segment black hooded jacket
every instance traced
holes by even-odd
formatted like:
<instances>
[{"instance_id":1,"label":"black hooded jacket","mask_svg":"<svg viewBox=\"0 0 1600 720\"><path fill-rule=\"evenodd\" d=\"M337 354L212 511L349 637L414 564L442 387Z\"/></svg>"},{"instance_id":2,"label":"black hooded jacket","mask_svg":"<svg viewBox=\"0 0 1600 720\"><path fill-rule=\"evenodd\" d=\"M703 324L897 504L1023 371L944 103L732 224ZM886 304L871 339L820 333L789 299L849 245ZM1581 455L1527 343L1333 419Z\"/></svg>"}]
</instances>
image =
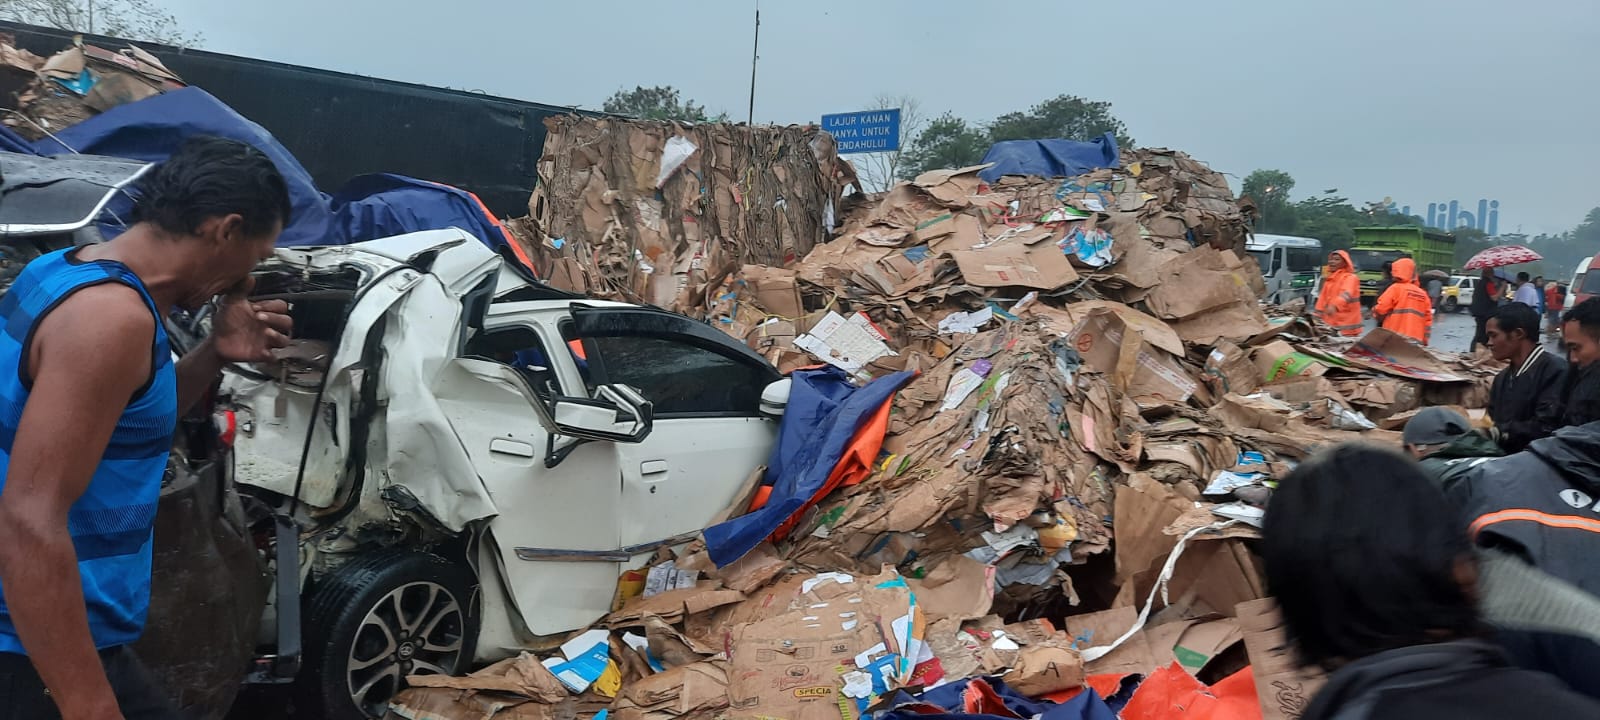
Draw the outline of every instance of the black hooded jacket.
<instances>
[{"instance_id":1,"label":"black hooded jacket","mask_svg":"<svg viewBox=\"0 0 1600 720\"><path fill-rule=\"evenodd\" d=\"M1509 667L1503 654L1495 645L1479 640L1462 640L1391 650L1350 663L1332 673L1326 685L1315 696L1300 720L1503 720L1509 718L1600 718L1600 703L1576 694L1548 675Z\"/></svg>"},{"instance_id":2,"label":"black hooded jacket","mask_svg":"<svg viewBox=\"0 0 1600 720\"><path fill-rule=\"evenodd\" d=\"M1571 426L1600 421L1600 363L1593 363L1586 367L1569 366L1566 375L1565 406L1561 424Z\"/></svg>"},{"instance_id":3,"label":"black hooded jacket","mask_svg":"<svg viewBox=\"0 0 1600 720\"><path fill-rule=\"evenodd\" d=\"M1445 491L1462 514L1476 545L1499 548L1526 559L1531 565L1596 595L1600 595L1600 422L1561 429L1550 437L1534 441L1522 452L1478 464L1456 478Z\"/></svg>"}]
</instances>

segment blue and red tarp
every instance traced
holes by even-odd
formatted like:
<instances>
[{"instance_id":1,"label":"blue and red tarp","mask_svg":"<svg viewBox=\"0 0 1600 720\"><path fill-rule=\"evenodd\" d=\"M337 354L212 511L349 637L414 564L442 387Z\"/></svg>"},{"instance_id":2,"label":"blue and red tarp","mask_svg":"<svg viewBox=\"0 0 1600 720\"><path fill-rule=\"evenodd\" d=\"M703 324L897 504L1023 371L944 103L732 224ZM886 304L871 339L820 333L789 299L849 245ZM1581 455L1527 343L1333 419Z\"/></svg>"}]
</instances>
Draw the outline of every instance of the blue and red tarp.
<instances>
[{"instance_id":1,"label":"blue and red tarp","mask_svg":"<svg viewBox=\"0 0 1600 720\"><path fill-rule=\"evenodd\" d=\"M709 557L721 568L733 563L768 538L782 537L803 512L838 487L859 482L870 473L886 432L890 404L894 395L917 375L907 371L880 377L857 389L843 370L829 366L793 372L791 391L755 510L703 531Z\"/></svg>"},{"instance_id":2,"label":"blue and red tarp","mask_svg":"<svg viewBox=\"0 0 1600 720\"><path fill-rule=\"evenodd\" d=\"M1117 715L1094 689L1087 689L1060 703L1030 698L1004 684L998 677L964 679L926 691L917 697L900 690L891 699L891 709L877 716L879 720L1062 720L1117 720Z\"/></svg>"}]
</instances>

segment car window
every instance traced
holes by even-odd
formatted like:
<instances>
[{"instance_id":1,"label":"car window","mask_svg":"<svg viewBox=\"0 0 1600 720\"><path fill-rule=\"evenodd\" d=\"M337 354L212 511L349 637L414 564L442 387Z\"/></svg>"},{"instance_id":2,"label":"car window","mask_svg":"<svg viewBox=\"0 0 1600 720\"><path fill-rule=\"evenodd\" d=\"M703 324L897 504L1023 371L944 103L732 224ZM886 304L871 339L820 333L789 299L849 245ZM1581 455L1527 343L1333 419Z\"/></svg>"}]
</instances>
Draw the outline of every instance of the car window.
<instances>
[{"instance_id":1,"label":"car window","mask_svg":"<svg viewBox=\"0 0 1600 720\"><path fill-rule=\"evenodd\" d=\"M513 327L480 332L468 340L462 356L493 361L511 366L526 379L540 399L547 402L562 394L559 380L551 367L550 360L543 343L537 333L530 328L522 327Z\"/></svg>"},{"instance_id":2,"label":"car window","mask_svg":"<svg viewBox=\"0 0 1600 720\"><path fill-rule=\"evenodd\" d=\"M632 336L590 338L605 373L605 382L633 386L652 402L656 417L686 416L755 416L759 414L760 397L771 376L771 370L669 338Z\"/></svg>"},{"instance_id":3,"label":"car window","mask_svg":"<svg viewBox=\"0 0 1600 720\"><path fill-rule=\"evenodd\" d=\"M1584 294L1600 294L1600 273L1591 273L1586 274L1583 279L1580 291Z\"/></svg>"}]
</instances>

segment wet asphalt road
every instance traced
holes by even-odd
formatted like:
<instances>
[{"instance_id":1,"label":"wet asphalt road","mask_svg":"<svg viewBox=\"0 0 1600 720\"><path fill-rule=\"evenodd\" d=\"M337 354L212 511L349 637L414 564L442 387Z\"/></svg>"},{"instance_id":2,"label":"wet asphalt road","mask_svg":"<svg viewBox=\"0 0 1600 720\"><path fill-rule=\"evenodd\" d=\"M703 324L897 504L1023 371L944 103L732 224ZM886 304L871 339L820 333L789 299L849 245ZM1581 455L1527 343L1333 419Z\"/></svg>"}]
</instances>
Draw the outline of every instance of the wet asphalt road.
<instances>
[{"instance_id":1,"label":"wet asphalt road","mask_svg":"<svg viewBox=\"0 0 1600 720\"><path fill-rule=\"evenodd\" d=\"M1458 313L1440 313L1436 316L1430 346L1435 349L1452 352L1467 353L1470 349L1471 343L1476 327L1473 317L1463 310ZM1545 345L1547 350L1562 352L1555 336L1545 335ZM1373 327L1373 321L1367 320L1367 328ZM1542 327L1542 332L1549 329Z\"/></svg>"}]
</instances>

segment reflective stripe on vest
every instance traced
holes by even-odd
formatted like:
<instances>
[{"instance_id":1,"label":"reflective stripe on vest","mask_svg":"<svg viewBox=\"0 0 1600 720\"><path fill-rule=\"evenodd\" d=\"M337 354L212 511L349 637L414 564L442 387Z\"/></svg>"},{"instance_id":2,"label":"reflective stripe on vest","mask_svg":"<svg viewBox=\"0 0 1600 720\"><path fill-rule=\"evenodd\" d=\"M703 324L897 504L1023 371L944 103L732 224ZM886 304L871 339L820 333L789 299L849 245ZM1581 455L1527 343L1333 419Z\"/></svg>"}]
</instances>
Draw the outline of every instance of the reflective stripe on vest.
<instances>
[{"instance_id":1,"label":"reflective stripe on vest","mask_svg":"<svg viewBox=\"0 0 1600 720\"><path fill-rule=\"evenodd\" d=\"M1483 530L1492 525L1512 521L1529 522L1553 528L1581 530L1594 533L1600 533L1600 519L1550 514L1528 509L1508 509L1482 515L1473 521L1469 528L1469 534L1474 538Z\"/></svg>"}]
</instances>

